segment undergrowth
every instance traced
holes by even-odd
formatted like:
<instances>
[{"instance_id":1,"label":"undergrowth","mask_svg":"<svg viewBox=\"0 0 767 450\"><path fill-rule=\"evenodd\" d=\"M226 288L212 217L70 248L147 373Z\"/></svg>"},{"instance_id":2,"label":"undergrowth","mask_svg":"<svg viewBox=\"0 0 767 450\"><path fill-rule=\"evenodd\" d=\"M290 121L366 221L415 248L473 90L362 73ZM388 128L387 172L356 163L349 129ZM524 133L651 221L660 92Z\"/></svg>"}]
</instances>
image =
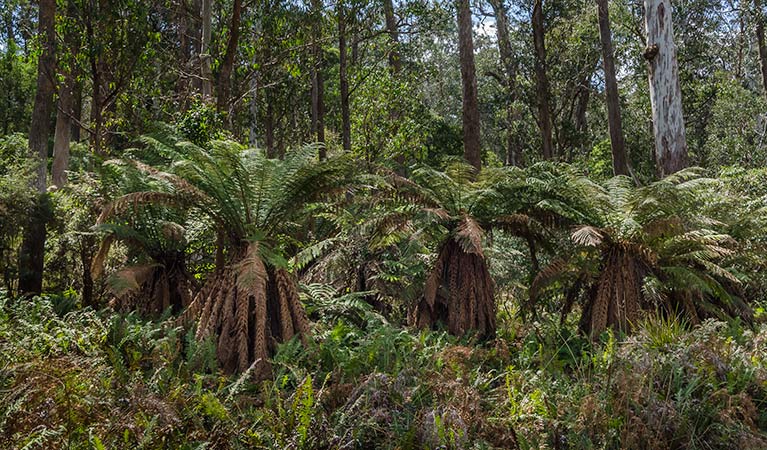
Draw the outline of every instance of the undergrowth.
<instances>
[{"instance_id":1,"label":"undergrowth","mask_svg":"<svg viewBox=\"0 0 767 450\"><path fill-rule=\"evenodd\" d=\"M137 317L87 309L68 312L56 298L10 299L0 296L0 449L221 449L516 448L767 449L767 326L752 331L734 323L709 321L693 329L670 318L644 322L633 337L605 333L595 344L564 328L544 322L523 323L507 316L498 340L480 346L469 337L459 340L440 332L414 332L395 327L360 305L351 321L338 314L321 314L309 349L294 340L282 345L273 360L274 377L265 383L251 383L248 372L228 378L217 369L214 343L194 341L194 334L163 321L149 322Z\"/></svg>"}]
</instances>

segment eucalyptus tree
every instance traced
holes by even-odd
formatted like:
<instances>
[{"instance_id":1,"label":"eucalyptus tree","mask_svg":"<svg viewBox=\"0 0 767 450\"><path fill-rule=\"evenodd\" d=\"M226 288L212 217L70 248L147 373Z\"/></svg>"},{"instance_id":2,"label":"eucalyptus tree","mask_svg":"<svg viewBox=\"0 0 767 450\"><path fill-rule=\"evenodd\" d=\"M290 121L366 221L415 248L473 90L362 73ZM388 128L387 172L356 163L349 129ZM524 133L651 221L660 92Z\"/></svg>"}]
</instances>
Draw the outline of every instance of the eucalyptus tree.
<instances>
[{"instance_id":1,"label":"eucalyptus tree","mask_svg":"<svg viewBox=\"0 0 767 450\"><path fill-rule=\"evenodd\" d=\"M458 34L462 87L462 115L464 159L478 171L481 169L480 117L478 101L476 71L474 58L473 31L473 21L469 0L458 0L457 5Z\"/></svg>"},{"instance_id":2,"label":"eucalyptus tree","mask_svg":"<svg viewBox=\"0 0 767 450\"><path fill-rule=\"evenodd\" d=\"M607 182L603 190L592 195L594 212L589 215L591 222L586 222L575 228L571 236L574 246L541 270L531 286L531 297L535 299L558 283L564 286L562 321L580 301L582 313L579 327L586 333L596 337L607 328L627 332L634 330L647 313L679 314L695 325L706 317L740 317L748 321L754 316L746 301L741 281L728 261L738 252L738 243L728 232L726 224L713 215L707 205L716 196L719 185L716 180L702 177L698 169L685 169L647 186L637 187L628 177L616 177Z\"/></svg>"},{"instance_id":3,"label":"eucalyptus tree","mask_svg":"<svg viewBox=\"0 0 767 450\"><path fill-rule=\"evenodd\" d=\"M647 37L647 47L643 55L649 65L649 80L655 142L655 159L660 175L665 176L687 167L688 161L687 144L685 130L676 46L674 40L671 3L667 0L645 0L645 29Z\"/></svg>"},{"instance_id":4,"label":"eucalyptus tree","mask_svg":"<svg viewBox=\"0 0 767 450\"><path fill-rule=\"evenodd\" d=\"M48 208L46 192L47 180L48 141L50 133L50 117L53 109L54 79L56 60L56 39L55 30L56 0L42 0L39 5L38 22L38 33L41 49L37 71L37 86L29 134L29 147L36 164L36 177L33 184L38 194L38 198L24 230L24 235L19 257L19 291L23 293L40 293L42 288Z\"/></svg>"}]
</instances>

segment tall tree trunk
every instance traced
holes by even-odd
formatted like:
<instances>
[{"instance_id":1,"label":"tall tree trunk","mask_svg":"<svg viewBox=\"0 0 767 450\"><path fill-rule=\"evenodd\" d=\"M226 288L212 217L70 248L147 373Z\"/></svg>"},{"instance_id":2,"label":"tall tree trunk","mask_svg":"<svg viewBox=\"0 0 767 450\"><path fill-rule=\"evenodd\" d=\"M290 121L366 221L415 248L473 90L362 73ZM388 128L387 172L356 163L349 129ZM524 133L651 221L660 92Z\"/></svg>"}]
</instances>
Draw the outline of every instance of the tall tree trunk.
<instances>
[{"instance_id":1,"label":"tall tree trunk","mask_svg":"<svg viewBox=\"0 0 767 450\"><path fill-rule=\"evenodd\" d=\"M324 144L325 140L324 109L324 83L322 71L323 65L322 32L322 4L321 0L312 0L313 18L313 25L312 48L313 57L312 78L311 109L311 114L312 132L315 134L317 142ZM319 156L321 160L326 159L326 150L324 145L320 147Z\"/></svg>"},{"instance_id":2,"label":"tall tree trunk","mask_svg":"<svg viewBox=\"0 0 767 450\"><path fill-rule=\"evenodd\" d=\"M254 67L254 72L250 80L249 86L251 94L251 101L249 110L251 118L249 130L249 139L250 145L254 148L258 146L258 129L257 125L258 121L258 100L259 86L261 74L258 62L258 52L254 52L252 63ZM257 10L253 25L253 42L257 42L261 35L262 31L262 27L261 10Z\"/></svg>"},{"instance_id":3,"label":"tall tree trunk","mask_svg":"<svg viewBox=\"0 0 767 450\"><path fill-rule=\"evenodd\" d=\"M47 172L48 142L50 131L50 119L53 107L53 101L55 70L55 24L56 0L39 0L38 31L42 47L42 52L38 59L37 82L37 89L33 109L29 138L29 146L32 157L36 159L38 164L34 186L38 193L38 199L25 228L19 258L19 292L37 294L42 291L42 285L46 234L47 210L46 182Z\"/></svg>"},{"instance_id":4,"label":"tall tree trunk","mask_svg":"<svg viewBox=\"0 0 767 450\"><path fill-rule=\"evenodd\" d=\"M399 36L396 18L392 0L383 0L383 7L385 18L386 29L392 43L392 48L389 53L389 67L394 74L401 72L402 64L399 49Z\"/></svg>"},{"instance_id":5,"label":"tall tree trunk","mask_svg":"<svg viewBox=\"0 0 767 450\"><path fill-rule=\"evenodd\" d=\"M765 95L767 95L767 44L765 41L765 25L764 14L762 10L761 0L754 0L755 16L755 25L759 58L761 77Z\"/></svg>"},{"instance_id":6,"label":"tall tree trunk","mask_svg":"<svg viewBox=\"0 0 767 450\"><path fill-rule=\"evenodd\" d=\"M94 254L95 240L93 236L86 236L81 243L80 254L82 269L82 289L81 296L83 305L88 306L95 306L93 297L94 285L91 270L91 266Z\"/></svg>"},{"instance_id":7,"label":"tall tree trunk","mask_svg":"<svg viewBox=\"0 0 767 450\"><path fill-rule=\"evenodd\" d=\"M101 154L102 117L103 107L102 77L100 57L97 53L91 52L89 59L91 82L90 121L91 132L90 135L91 146L96 154ZM96 39L98 33L95 29L94 19L98 15L95 4L91 2L86 10L86 28L87 44L92 47L97 46Z\"/></svg>"},{"instance_id":8,"label":"tall tree trunk","mask_svg":"<svg viewBox=\"0 0 767 450\"><path fill-rule=\"evenodd\" d=\"M389 52L388 63L389 69L392 77L396 79L402 71L402 65L401 56L399 50L399 34L398 25L392 0L383 0L383 5L385 24L387 33L391 42L392 47ZM389 134L394 135L399 131L399 127L401 112L395 107L390 107L388 115L392 129ZM397 152L395 156L395 169L396 173L402 176L407 176L407 170L405 154L402 152ZM353 50L353 59L357 60Z\"/></svg>"},{"instance_id":9,"label":"tall tree trunk","mask_svg":"<svg viewBox=\"0 0 767 450\"><path fill-rule=\"evenodd\" d=\"M73 92L72 119L71 122L71 142L79 142L81 138L81 126L83 103L82 104L83 92L83 83L79 80L76 79Z\"/></svg>"},{"instance_id":10,"label":"tall tree trunk","mask_svg":"<svg viewBox=\"0 0 767 450\"><path fill-rule=\"evenodd\" d=\"M273 102L270 95L267 93L267 101L265 119L265 145L267 154L269 158L274 158L278 156L274 141L274 113Z\"/></svg>"},{"instance_id":11,"label":"tall tree trunk","mask_svg":"<svg viewBox=\"0 0 767 450\"><path fill-rule=\"evenodd\" d=\"M231 20L230 25L230 33L226 50L218 77L217 98L217 109L222 112L228 112L231 89L231 76L239 42L240 27L242 8L242 0L234 0Z\"/></svg>"},{"instance_id":12,"label":"tall tree trunk","mask_svg":"<svg viewBox=\"0 0 767 450\"><path fill-rule=\"evenodd\" d=\"M213 88L213 78L211 66L211 56L210 51L212 27L212 0L202 0L201 5L201 29L200 52L199 56L201 65L202 91L203 101L208 103L212 102Z\"/></svg>"},{"instance_id":13,"label":"tall tree trunk","mask_svg":"<svg viewBox=\"0 0 767 450\"><path fill-rule=\"evenodd\" d=\"M620 109L620 101L616 76L608 6L608 0L596 0L598 11L598 20L605 78L605 87L608 115L608 127L610 136L612 155L613 169L614 175L629 175L628 169Z\"/></svg>"},{"instance_id":14,"label":"tall tree trunk","mask_svg":"<svg viewBox=\"0 0 767 450\"><path fill-rule=\"evenodd\" d=\"M671 174L687 166L688 159L684 120L682 108L681 89L679 81L676 48L673 37L672 11L670 0L645 0L645 23L648 46L644 54L649 63L649 82L654 130L656 163L661 177Z\"/></svg>"},{"instance_id":15,"label":"tall tree trunk","mask_svg":"<svg viewBox=\"0 0 767 450\"><path fill-rule=\"evenodd\" d=\"M338 24L339 46L339 75L340 95L342 122L342 144L345 151L351 151L351 133L349 95L349 86L347 72L348 59L347 50L346 21L346 11L343 1L339 1L338 6Z\"/></svg>"},{"instance_id":16,"label":"tall tree trunk","mask_svg":"<svg viewBox=\"0 0 767 450\"><path fill-rule=\"evenodd\" d=\"M554 154L552 138L552 125L549 101L549 83L546 65L545 32L542 0L535 0L532 15L532 24L535 55L536 92L539 116L538 121L542 142L542 152L543 158L548 160L554 158Z\"/></svg>"},{"instance_id":17,"label":"tall tree trunk","mask_svg":"<svg viewBox=\"0 0 767 450\"><path fill-rule=\"evenodd\" d=\"M258 147L258 131L257 127L258 119L258 93L259 73L256 69L249 82L249 87L251 98L249 108L250 121L249 130L249 145L254 148Z\"/></svg>"},{"instance_id":18,"label":"tall tree trunk","mask_svg":"<svg viewBox=\"0 0 767 450\"><path fill-rule=\"evenodd\" d=\"M502 0L489 0L494 12L496 23L496 36L499 49L501 63L506 79L507 99L506 112L507 140L506 165L523 166L523 161L522 149L517 140L515 134L516 123L519 115L515 107L516 95L516 74L517 70L509 34L509 24L507 12Z\"/></svg>"},{"instance_id":19,"label":"tall tree trunk","mask_svg":"<svg viewBox=\"0 0 767 450\"><path fill-rule=\"evenodd\" d=\"M59 188L63 187L66 183L66 174L69 164L71 133L71 118L73 113L75 81L74 68L70 68L65 76L65 80L59 91L59 99L54 137L52 173L52 184Z\"/></svg>"},{"instance_id":20,"label":"tall tree trunk","mask_svg":"<svg viewBox=\"0 0 767 450\"><path fill-rule=\"evenodd\" d=\"M462 86L462 110L464 159L478 171L481 169L480 125L480 119L478 103L477 83L474 58L472 17L470 8L469 0L458 0L459 57L460 59Z\"/></svg>"},{"instance_id":21,"label":"tall tree trunk","mask_svg":"<svg viewBox=\"0 0 767 450\"><path fill-rule=\"evenodd\" d=\"M188 75L191 56L191 47L189 33L189 14L187 0L178 0L176 11L177 31L179 44L177 56L178 60L177 63L180 68L176 86L176 94L179 106L181 110L186 109L186 105L188 93L189 81Z\"/></svg>"}]
</instances>

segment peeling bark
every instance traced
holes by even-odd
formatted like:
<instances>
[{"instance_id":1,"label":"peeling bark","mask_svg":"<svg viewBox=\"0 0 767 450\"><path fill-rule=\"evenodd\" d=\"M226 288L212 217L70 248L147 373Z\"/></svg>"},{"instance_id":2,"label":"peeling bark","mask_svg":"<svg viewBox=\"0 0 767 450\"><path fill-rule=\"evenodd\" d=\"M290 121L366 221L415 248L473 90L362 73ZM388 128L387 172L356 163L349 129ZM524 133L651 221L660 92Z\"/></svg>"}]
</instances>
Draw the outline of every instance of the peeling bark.
<instances>
[{"instance_id":1,"label":"peeling bark","mask_svg":"<svg viewBox=\"0 0 767 450\"><path fill-rule=\"evenodd\" d=\"M672 12L670 0L645 0L645 24L648 46L644 54L649 64L649 81L654 131L656 164L661 178L687 167L688 159L684 119L683 115L676 48L673 37Z\"/></svg>"}]
</instances>

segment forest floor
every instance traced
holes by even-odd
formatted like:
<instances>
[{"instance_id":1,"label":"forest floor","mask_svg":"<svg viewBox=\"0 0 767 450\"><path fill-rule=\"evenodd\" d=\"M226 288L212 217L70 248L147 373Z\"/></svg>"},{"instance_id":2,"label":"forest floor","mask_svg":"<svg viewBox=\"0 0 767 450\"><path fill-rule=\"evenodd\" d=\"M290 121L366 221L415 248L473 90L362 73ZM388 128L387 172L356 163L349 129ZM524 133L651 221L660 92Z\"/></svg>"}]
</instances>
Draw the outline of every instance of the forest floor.
<instances>
[{"instance_id":1,"label":"forest floor","mask_svg":"<svg viewBox=\"0 0 767 450\"><path fill-rule=\"evenodd\" d=\"M273 378L256 384L248 375L225 376L216 369L214 342L195 343L192 334L162 321L149 321L104 310L76 309L61 299L12 300L0 297L0 449L96 449L361 448L536 448L767 449L767 324L749 330L736 323L709 321L691 330L676 322L657 319L643 324L631 338L607 333L593 344L552 319L529 322L501 315L497 340L482 345L438 332L418 332L397 327L370 313L355 325L349 321L315 322L314 344L307 349L294 340L280 347L272 362Z\"/></svg>"}]
</instances>

